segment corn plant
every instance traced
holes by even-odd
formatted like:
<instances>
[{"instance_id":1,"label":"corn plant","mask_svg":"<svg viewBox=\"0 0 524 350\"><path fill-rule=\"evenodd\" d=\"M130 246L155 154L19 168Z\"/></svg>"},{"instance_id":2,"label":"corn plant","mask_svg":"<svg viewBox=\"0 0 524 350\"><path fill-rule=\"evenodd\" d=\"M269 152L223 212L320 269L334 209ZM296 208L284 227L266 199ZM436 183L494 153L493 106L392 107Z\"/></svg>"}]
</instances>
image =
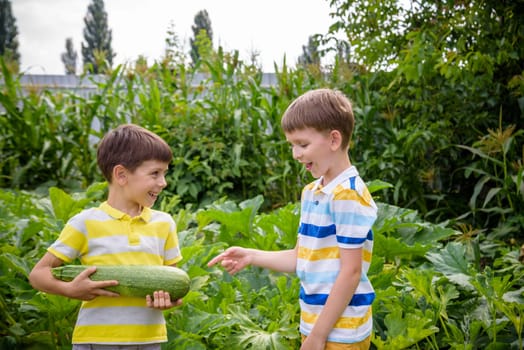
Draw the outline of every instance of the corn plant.
<instances>
[{"instance_id":1,"label":"corn plant","mask_svg":"<svg viewBox=\"0 0 524 350\"><path fill-rule=\"evenodd\" d=\"M524 130L516 130L515 125L509 125L504 129L501 122L496 130L489 129L487 134L471 146L458 146L469 151L475 160L465 168L466 178L475 178L477 181L469 201L470 215L482 225L492 225L491 222L506 222L512 214L521 213L524 208L524 154L518 154L522 150L514 148L524 136ZM522 228L517 221L515 229ZM502 114L499 121L502 122Z\"/></svg>"}]
</instances>

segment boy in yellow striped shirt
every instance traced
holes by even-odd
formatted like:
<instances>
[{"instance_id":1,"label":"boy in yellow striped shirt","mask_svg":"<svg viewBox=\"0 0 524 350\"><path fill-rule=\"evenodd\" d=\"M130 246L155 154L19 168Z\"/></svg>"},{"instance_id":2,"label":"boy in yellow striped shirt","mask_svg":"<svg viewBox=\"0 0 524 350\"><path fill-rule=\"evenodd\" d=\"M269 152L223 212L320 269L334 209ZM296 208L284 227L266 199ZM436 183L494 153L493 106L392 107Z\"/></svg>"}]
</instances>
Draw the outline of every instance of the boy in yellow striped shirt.
<instances>
[{"instance_id":1,"label":"boy in yellow striped shirt","mask_svg":"<svg viewBox=\"0 0 524 350\"><path fill-rule=\"evenodd\" d=\"M32 270L29 277L34 288L45 292L82 300L72 339L73 350L98 350L121 349L160 350L162 343L168 341L163 311L180 304L182 300L171 300L169 293L159 290L144 298L124 297L103 288L116 285L118 281L93 281L88 277L96 271L97 265L174 265L182 259L178 242L175 223L171 215L151 208L166 184L165 175L172 158L172 152L168 144L157 135L137 125L127 124L113 129L100 142L97 152L98 166L108 182L108 198L100 206L84 210L69 220L56 240ZM87 269L70 282L60 281L52 276L51 269L66 263L72 263L77 259L84 265L95 266Z\"/></svg>"}]
</instances>

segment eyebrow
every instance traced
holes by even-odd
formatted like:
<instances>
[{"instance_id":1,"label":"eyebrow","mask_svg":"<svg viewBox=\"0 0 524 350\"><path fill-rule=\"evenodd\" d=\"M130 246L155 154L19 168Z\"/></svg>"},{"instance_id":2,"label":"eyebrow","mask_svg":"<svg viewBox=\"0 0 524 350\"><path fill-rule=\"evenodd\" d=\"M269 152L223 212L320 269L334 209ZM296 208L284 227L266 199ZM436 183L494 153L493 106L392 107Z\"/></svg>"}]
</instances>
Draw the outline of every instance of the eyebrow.
<instances>
[{"instance_id":1,"label":"eyebrow","mask_svg":"<svg viewBox=\"0 0 524 350\"><path fill-rule=\"evenodd\" d=\"M292 141L288 140L288 143L293 144L298 144L300 145L305 144L309 144L310 142L309 140L303 139L297 139Z\"/></svg>"}]
</instances>

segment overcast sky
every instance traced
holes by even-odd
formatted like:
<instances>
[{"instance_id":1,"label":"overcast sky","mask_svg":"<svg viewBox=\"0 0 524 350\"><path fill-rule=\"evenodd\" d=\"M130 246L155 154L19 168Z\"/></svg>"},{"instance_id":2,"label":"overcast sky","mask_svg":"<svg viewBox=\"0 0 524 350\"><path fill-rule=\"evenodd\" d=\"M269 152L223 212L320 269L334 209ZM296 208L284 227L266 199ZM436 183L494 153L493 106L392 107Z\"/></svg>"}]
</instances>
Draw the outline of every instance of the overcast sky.
<instances>
[{"instance_id":1,"label":"overcast sky","mask_svg":"<svg viewBox=\"0 0 524 350\"><path fill-rule=\"evenodd\" d=\"M310 35L317 34L325 34L333 21L329 15L330 9L328 0L109 0L104 0L105 8L108 14L108 23L113 35L112 46L115 53L114 64L134 62L139 55L147 57L150 62L160 59L164 54L167 31L171 22L185 49L189 52L189 40L193 35L191 29L196 14L201 10L207 10L210 18L213 35L214 47L220 45L227 51L238 50L243 61L249 61L250 53L255 51L260 53L259 59L265 72L272 72L274 61L280 68L285 53L288 65L294 65ZM81 44L83 37L84 19L90 0L11 0L12 7L19 33L19 49L21 56L21 71L27 74L64 74L64 66L59 56L65 51L65 40L69 37L73 38L74 47L78 54L77 69L78 74L82 65Z\"/></svg>"}]
</instances>

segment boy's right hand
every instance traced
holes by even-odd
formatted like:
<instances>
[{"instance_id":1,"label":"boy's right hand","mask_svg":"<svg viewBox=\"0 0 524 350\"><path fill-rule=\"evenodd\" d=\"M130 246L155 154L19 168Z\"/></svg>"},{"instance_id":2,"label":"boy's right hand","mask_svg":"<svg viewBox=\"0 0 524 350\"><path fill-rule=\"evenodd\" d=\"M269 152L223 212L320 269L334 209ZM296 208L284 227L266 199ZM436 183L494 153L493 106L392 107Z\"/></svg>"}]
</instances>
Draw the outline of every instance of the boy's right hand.
<instances>
[{"instance_id":1,"label":"boy's right hand","mask_svg":"<svg viewBox=\"0 0 524 350\"><path fill-rule=\"evenodd\" d=\"M250 250L245 248L239 247L230 247L220 254L208 262L209 267L214 265L219 262L221 262L221 266L230 274L232 275L238 272L247 266L251 264L252 257L249 253Z\"/></svg>"},{"instance_id":2,"label":"boy's right hand","mask_svg":"<svg viewBox=\"0 0 524 350\"><path fill-rule=\"evenodd\" d=\"M120 295L117 293L102 289L108 287L118 285L118 281L114 280L100 281L93 281L88 277L96 271L96 266L87 268L83 271L75 278L71 282L67 282L70 284L68 295L69 293L69 297L86 301L91 300L98 296L117 297Z\"/></svg>"}]
</instances>

